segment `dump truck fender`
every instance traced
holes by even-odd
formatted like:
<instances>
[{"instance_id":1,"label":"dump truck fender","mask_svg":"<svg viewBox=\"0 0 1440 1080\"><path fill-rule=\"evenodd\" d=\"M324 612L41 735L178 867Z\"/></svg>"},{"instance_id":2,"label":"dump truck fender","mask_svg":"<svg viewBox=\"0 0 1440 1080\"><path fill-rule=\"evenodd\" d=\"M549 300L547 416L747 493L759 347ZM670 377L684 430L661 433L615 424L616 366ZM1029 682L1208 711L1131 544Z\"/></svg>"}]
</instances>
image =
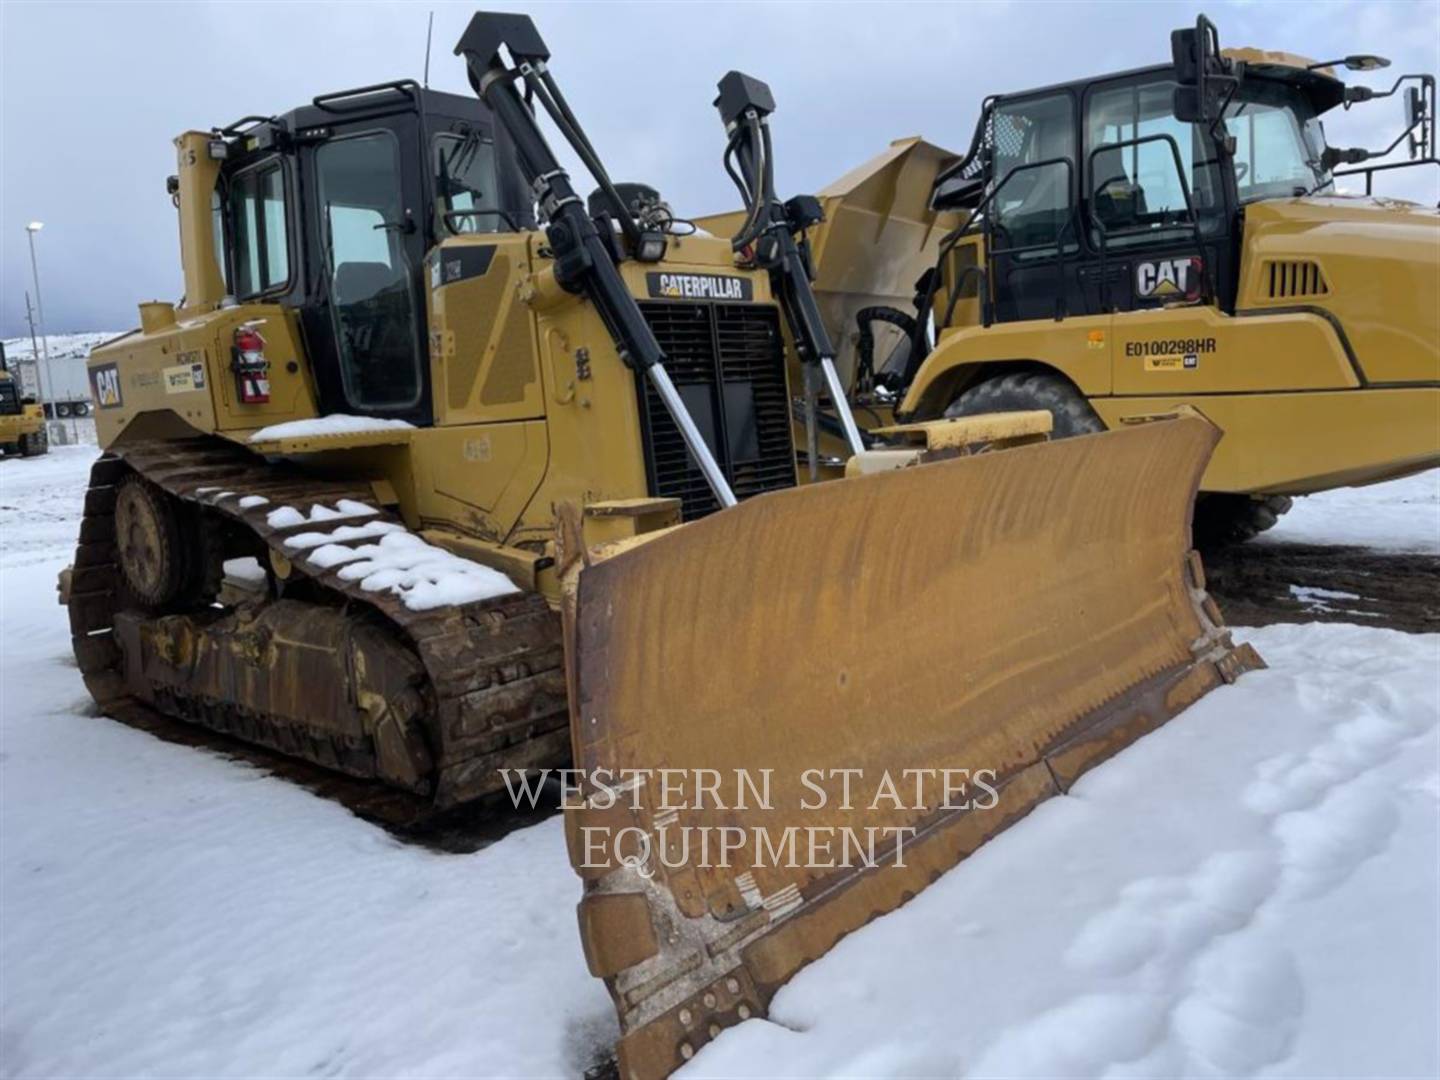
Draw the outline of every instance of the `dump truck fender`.
<instances>
[{"instance_id":1,"label":"dump truck fender","mask_svg":"<svg viewBox=\"0 0 1440 1080\"><path fill-rule=\"evenodd\" d=\"M1084 392L1065 370L1043 359L959 360L930 369L930 361L926 362L907 396L905 407L896 414L908 420L932 419L943 415L948 407L967 389L979 383L1013 373L1030 372L1051 374L1068 382L1083 396ZM923 377L927 381L917 396L914 392Z\"/></svg>"},{"instance_id":2,"label":"dump truck fender","mask_svg":"<svg viewBox=\"0 0 1440 1080\"><path fill-rule=\"evenodd\" d=\"M1112 392L1112 317L1105 315L1071 317L1062 322L1034 320L984 327L974 326L944 331L908 388L899 413L904 417L923 418L941 414L959 392L980 379L1023 365L1052 370L1064 376L1086 397L1105 396Z\"/></svg>"}]
</instances>

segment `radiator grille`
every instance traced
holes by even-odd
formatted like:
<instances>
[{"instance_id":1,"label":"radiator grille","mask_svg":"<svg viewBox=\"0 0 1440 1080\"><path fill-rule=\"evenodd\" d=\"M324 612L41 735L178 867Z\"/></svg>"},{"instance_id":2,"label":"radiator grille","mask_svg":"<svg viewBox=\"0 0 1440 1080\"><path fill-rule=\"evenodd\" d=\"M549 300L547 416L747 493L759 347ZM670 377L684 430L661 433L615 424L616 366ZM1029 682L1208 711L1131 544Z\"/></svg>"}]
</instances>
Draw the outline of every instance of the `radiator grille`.
<instances>
[{"instance_id":1,"label":"radiator grille","mask_svg":"<svg viewBox=\"0 0 1440 1080\"><path fill-rule=\"evenodd\" d=\"M653 302L639 305L667 356L667 372L689 406L738 499L793 486L797 480L785 375L784 349L777 309L769 305ZM703 476L690 458L679 432L650 383L640 375L641 410L651 494L681 499L684 520L694 520L719 508Z\"/></svg>"},{"instance_id":2,"label":"radiator grille","mask_svg":"<svg viewBox=\"0 0 1440 1080\"><path fill-rule=\"evenodd\" d=\"M1273 299L1291 299L1326 295L1329 291L1328 285L1318 264L1307 260L1291 260L1287 261L1273 261L1266 264L1268 277L1268 298Z\"/></svg>"}]
</instances>

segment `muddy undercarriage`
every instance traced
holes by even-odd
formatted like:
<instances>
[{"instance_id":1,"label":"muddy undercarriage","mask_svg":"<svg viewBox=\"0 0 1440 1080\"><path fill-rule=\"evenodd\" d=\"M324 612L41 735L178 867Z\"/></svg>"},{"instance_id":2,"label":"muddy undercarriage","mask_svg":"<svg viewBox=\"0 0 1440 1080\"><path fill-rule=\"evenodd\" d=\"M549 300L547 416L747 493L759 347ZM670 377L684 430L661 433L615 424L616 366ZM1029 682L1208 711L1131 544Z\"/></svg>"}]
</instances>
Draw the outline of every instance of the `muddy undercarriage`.
<instances>
[{"instance_id":1,"label":"muddy undercarriage","mask_svg":"<svg viewBox=\"0 0 1440 1080\"><path fill-rule=\"evenodd\" d=\"M192 722L355 777L380 781L437 812L502 790L502 770L562 765L570 754L559 618L538 595L521 593L475 603L412 610L396 595L341 576L342 562L323 567L303 555L321 529L327 543L353 548L373 540L376 524L404 530L364 483L320 480L266 461L217 438L133 444L103 455L93 466L68 604L76 656L87 685L102 711L125 718L149 712ZM258 588L221 591L220 560L252 554L267 571Z\"/></svg>"}]
</instances>

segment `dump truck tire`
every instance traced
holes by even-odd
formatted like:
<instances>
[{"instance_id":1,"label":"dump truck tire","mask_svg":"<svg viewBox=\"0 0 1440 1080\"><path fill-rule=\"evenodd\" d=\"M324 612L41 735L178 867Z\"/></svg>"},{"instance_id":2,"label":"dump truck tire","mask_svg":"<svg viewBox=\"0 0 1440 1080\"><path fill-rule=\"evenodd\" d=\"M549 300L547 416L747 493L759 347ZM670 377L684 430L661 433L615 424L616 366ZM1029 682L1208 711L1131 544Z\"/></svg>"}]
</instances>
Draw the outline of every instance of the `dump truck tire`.
<instances>
[{"instance_id":1,"label":"dump truck tire","mask_svg":"<svg viewBox=\"0 0 1440 1080\"><path fill-rule=\"evenodd\" d=\"M1104 431L1105 425L1077 388L1064 377L1046 372L1020 371L982 381L961 393L947 410L945 415L955 417L1005 411L1047 409L1054 419L1053 438L1061 438ZM1193 521L1194 543L1199 549L1208 550L1247 541L1270 528L1292 507L1292 500L1282 495L1257 498L1242 494L1204 493L1197 498Z\"/></svg>"},{"instance_id":2,"label":"dump truck tire","mask_svg":"<svg viewBox=\"0 0 1440 1080\"><path fill-rule=\"evenodd\" d=\"M946 417L959 417L990 413L1044 409L1051 412L1054 421L1053 438L1062 438L1105 431L1105 425L1082 394L1067 380L1059 375L1033 371L1014 372L985 380L963 391L946 411Z\"/></svg>"},{"instance_id":3,"label":"dump truck tire","mask_svg":"<svg viewBox=\"0 0 1440 1080\"><path fill-rule=\"evenodd\" d=\"M1194 542L1199 549L1207 550L1247 541L1274 526L1280 517L1292 507L1294 501L1288 496L1272 496L1257 498L1242 494L1211 493L1202 495L1197 499L1193 522Z\"/></svg>"},{"instance_id":4,"label":"dump truck tire","mask_svg":"<svg viewBox=\"0 0 1440 1080\"><path fill-rule=\"evenodd\" d=\"M43 426L39 431L30 434L22 435L19 444L22 455L26 457L39 456L48 452L48 433Z\"/></svg>"}]
</instances>

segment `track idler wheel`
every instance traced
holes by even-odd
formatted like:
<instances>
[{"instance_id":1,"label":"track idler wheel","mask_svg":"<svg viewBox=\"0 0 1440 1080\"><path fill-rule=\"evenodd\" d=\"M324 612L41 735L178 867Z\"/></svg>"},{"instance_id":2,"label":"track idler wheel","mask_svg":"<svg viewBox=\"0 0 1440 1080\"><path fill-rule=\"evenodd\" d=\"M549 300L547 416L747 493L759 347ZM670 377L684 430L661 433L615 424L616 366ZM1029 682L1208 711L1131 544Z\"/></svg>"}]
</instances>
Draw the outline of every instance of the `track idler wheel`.
<instances>
[{"instance_id":1,"label":"track idler wheel","mask_svg":"<svg viewBox=\"0 0 1440 1080\"><path fill-rule=\"evenodd\" d=\"M116 493L115 516L116 547L120 572L133 595L145 606L153 609L202 601L218 582L219 560L198 512L136 474L122 480Z\"/></svg>"}]
</instances>

